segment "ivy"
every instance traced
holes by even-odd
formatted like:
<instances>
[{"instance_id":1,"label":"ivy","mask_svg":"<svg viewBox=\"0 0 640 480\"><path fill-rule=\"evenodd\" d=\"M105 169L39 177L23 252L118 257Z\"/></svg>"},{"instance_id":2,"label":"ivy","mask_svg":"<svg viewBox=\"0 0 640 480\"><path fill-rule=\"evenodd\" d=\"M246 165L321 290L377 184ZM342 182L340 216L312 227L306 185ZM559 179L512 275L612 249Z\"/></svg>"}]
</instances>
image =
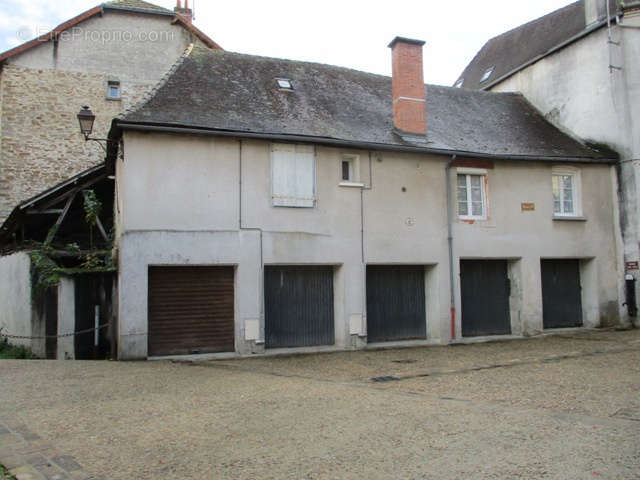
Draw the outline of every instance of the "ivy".
<instances>
[{"instance_id":1,"label":"ivy","mask_svg":"<svg viewBox=\"0 0 640 480\"><path fill-rule=\"evenodd\" d=\"M32 265L32 275L33 283L37 290L42 291L59 285L60 281L60 266L49 256L47 247L44 247L39 250L34 250L30 252L30 256Z\"/></svg>"},{"instance_id":2,"label":"ivy","mask_svg":"<svg viewBox=\"0 0 640 480\"><path fill-rule=\"evenodd\" d=\"M102 204L98 198L93 190L83 190L84 205L85 215L85 219L88 225L92 228L96 226L98 219L102 209Z\"/></svg>"}]
</instances>

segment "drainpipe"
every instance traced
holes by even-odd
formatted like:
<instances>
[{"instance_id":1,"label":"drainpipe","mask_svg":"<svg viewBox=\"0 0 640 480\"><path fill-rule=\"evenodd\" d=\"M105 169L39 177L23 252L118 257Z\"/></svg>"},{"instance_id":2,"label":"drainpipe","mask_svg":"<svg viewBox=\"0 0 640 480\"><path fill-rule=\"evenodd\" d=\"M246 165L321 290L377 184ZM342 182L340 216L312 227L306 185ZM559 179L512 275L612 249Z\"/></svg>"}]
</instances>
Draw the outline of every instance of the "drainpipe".
<instances>
[{"instance_id":1,"label":"drainpipe","mask_svg":"<svg viewBox=\"0 0 640 480\"><path fill-rule=\"evenodd\" d=\"M453 230L452 221L453 211L451 185L451 171L452 163L456 160L456 155L453 155L447 165L445 170L446 174L446 195L447 219L449 264L450 296L451 330L451 340L456 340L455 315L456 317L455 298L454 257L453 250Z\"/></svg>"}]
</instances>

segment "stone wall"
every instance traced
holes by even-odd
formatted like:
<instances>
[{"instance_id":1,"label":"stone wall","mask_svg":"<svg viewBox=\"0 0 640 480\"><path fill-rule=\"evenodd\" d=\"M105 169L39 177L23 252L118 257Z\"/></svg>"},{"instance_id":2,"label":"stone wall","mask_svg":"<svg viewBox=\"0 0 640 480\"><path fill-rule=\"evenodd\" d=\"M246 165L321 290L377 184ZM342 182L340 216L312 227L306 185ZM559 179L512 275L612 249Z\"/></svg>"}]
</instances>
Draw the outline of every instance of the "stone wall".
<instances>
[{"instance_id":1,"label":"stone wall","mask_svg":"<svg viewBox=\"0 0 640 480\"><path fill-rule=\"evenodd\" d=\"M101 147L94 142L85 142L78 125L76 116L82 105L90 105L97 117L93 136L103 138L107 135L113 117L136 104L154 85L122 81L122 101L106 100L106 75L31 69L7 64L0 75L0 96L2 103L0 122L2 133L0 144L0 223L18 203L35 195L67 178L103 161L104 153Z\"/></svg>"}]
</instances>

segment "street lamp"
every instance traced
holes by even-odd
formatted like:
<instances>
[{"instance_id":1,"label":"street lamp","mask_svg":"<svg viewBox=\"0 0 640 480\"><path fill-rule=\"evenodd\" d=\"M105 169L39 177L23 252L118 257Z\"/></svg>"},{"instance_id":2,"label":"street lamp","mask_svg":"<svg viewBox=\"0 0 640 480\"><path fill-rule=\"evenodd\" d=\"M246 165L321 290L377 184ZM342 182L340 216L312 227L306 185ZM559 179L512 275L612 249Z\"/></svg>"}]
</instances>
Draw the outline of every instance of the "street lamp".
<instances>
[{"instance_id":1,"label":"street lamp","mask_svg":"<svg viewBox=\"0 0 640 480\"><path fill-rule=\"evenodd\" d=\"M113 140L102 138L96 138L90 137L96 117L93 113L88 106L83 106L79 113L78 112L77 117L79 124L81 133L85 136L85 141L94 141L98 143L106 153L107 149L101 142L107 144Z\"/></svg>"},{"instance_id":2,"label":"street lamp","mask_svg":"<svg viewBox=\"0 0 640 480\"><path fill-rule=\"evenodd\" d=\"M89 141L89 136L92 132L94 123L96 117L95 116L88 106L83 106L81 110L77 115L80 127L81 133L85 136L85 140Z\"/></svg>"}]
</instances>

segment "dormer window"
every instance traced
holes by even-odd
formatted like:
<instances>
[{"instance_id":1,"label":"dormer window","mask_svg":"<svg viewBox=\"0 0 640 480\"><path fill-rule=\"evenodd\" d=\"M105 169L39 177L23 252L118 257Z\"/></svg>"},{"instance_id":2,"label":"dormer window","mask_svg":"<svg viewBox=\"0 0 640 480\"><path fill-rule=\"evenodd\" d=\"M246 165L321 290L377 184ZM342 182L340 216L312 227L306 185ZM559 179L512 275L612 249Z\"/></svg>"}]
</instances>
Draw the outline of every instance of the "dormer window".
<instances>
[{"instance_id":1,"label":"dormer window","mask_svg":"<svg viewBox=\"0 0 640 480\"><path fill-rule=\"evenodd\" d=\"M276 78L276 80L278 87L282 90L293 90L293 87L290 79L282 78Z\"/></svg>"},{"instance_id":2,"label":"dormer window","mask_svg":"<svg viewBox=\"0 0 640 480\"><path fill-rule=\"evenodd\" d=\"M120 82L115 80L109 80L107 83L107 99L112 100L121 100L121 95Z\"/></svg>"},{"instance_id":3,"label":"dormer window","mask_svg":"<svg viewBox=\"0 0 640 480\"><path fill-rule=\"evenodd\" d=\"M492 67L487 68L482 76L480 80L480 83L487 81L490 77L493 72L495 67L494 66L490 66Z\"/></svg>"}]
</instances>

